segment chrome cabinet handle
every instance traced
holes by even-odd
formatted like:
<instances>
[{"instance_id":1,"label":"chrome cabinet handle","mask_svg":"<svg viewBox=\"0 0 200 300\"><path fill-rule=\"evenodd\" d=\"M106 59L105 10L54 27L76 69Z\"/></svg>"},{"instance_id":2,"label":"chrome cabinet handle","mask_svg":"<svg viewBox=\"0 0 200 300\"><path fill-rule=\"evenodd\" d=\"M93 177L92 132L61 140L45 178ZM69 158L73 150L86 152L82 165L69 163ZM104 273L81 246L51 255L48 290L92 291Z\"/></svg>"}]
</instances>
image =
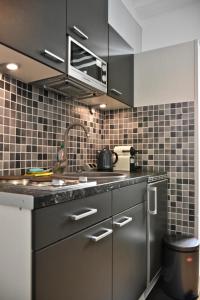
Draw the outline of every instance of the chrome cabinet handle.
<instances>
[{"instance_id":1,"label":"chrome cabinet handle","mask_svg":"<svg viewBox=\"0 0 200 300\"><path fill-rule=\"evenodd\" d=\"M79 220L87 217L97 213L97 209L93 208L89 209L87 209L87 211L83 213L79 214L74 214L70 215L70 219L75 220L73 221L77 221Z\"/></svg>"},{"instance_id":2,"label":"chrome cabinet handle","mask_svg":"<svg viewBox=\"0 0 200 300\"><path fill-rule=\"evenodd\" d=\"M113 224L118 227L122 227L127 224L133 221L133 218L131 217L122 217L122 222L119 221L121 220L115 221L114 220Z\"/></svg>"},{"instance_id":3,"label":"chrome cabinet handle","mask_svg":"<svg viewBox=\"0 0 200 300\"><path fill-rule=\"evenodd\" d=\"M119 96L123 94L123 93L115 89L111 89L111 92Z\"/></svg>"},{"instance_id":4,"label":"chrome cabinet handle","mask_svg":"<svg viewBox=\"0 0 200 300\"><path fill-rule=\"evenodd\" d=\"M97 242L101 240L112 233L113 231L112 229L108 229L104 228L101 230L105 231L103 234L99 235L94 235L88 237L92 240L92 241Z\"/></svg>"},{"instance_id":5,"label":"chrome cabinet handle","mask_svg":"<svg viewBox=\"0 0 200 300\"><path fill-rule=\"evenodd\" d=\"M154 215L158 214L157 213L157 187L148 187L147 200L147 206L149 214ZM151 210L150 207L150 192L154 192L154 210Z\"/></svg>"},{"instance_id":6,"label":"chrome cabinet handle","mask_svg":"<svg viewBox=\"0 0 200 300\"><path fill-rule=\"evenodd\" d=\"M46 49L45 48L42 52L43 55L52 60L60 63L64 63L65 61L64 59L58 56Z\"/></svg>"},{"instance_id":7,"label":"chrome cabinet handle","mask_svg":"<svg viewBox=\"0 0 200 300\"><path fill-rule=\"evenodd\" d=\"M74 24L73 29L74 33L76 34L83 39L87 40L88 38L88 36L81 30L76 26Z\"/></svg>"}]
</instances>

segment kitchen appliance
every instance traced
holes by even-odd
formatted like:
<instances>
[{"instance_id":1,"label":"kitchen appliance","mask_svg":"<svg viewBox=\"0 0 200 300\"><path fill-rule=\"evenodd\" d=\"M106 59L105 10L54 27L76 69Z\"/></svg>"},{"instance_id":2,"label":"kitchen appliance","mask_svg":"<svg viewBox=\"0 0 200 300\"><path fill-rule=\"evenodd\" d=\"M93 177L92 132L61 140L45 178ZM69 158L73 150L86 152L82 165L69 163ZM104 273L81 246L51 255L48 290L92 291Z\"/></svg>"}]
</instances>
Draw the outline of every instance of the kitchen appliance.
<instances>
[{"instance_id":1,"label":"kitchen appliance","mask_svg":"<svg viewBox=\"0 0 200 300\"><path fill-rule=\"evenodd\" d=\"M107 93L107 63L81 44L74 39L68 35L67 42L67 57L66 74L61 75L54 77L49 78L35 83L44 85L46 89L54 91L64 95L65 96L71 98L82 99L101 95Z\"/></svg>"},{"instance_id":2,"label":"kitchen appliance","mask_svg":"<svg viewBox=\"0 0 200 300\"><path fill-rule=\"evenodd\" d=\"M147 296L159 278L161 267L162 241L165 234L167 234L167 226L168 188L168 181L167 174L153 174L148 177L147 194L147 288L145 292Z\"/></svg>"},{"instance_id":3,"label":"kitchen appliance","mask_svg":"<svg viewBox=\"0 0 200 300\"><path fill-rule=\"evenodd\" d=\"M130 170L130 147L131 149L132 145L127 145L125 146L115 146L114 149L114 153L115 151L118 155L118 160L114 166L114 168L115 170L128 171Z\"/></svg>"},{"instance_id":4,"label":"kitchen appliance","mask_svg":"<svg viewBox=\"0 0 200 300\"><path fill-rule=\"evenodd\" d=\"M109 150L108 146L107 148L106 146L104 149L98 152L97 157L97 169L100 171L113 171L113 166L118 160L118 155L113 150ZM113 154L115 157L114 161L113 159Z\"/></svg>"}]
</instances>

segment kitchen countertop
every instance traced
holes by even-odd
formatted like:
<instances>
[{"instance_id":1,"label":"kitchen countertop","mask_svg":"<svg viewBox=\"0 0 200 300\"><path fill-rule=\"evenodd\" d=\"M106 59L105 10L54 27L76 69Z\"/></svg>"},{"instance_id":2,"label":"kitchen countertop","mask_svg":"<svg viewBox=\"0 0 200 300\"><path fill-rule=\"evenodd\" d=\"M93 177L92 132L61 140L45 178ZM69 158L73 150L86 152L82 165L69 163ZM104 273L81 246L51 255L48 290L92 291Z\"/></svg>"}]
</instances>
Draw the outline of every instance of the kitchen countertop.
<instances>
[{"instance_id":1,"label":"kitchen countertop","mask_svg":"<svg viewBox=\"0 0 200 300\"><path fill-rule=\"evenodd\" d=\"M131 173L127 172L122 172L127 174L127 177L118 179L119 178L112 179L110 178L94 180L98 183L94 186L86 187L79 187L73 186L73 188L61 187L57 188L53 191L51 188L43 190L39 187L34 187L34 190L28 186L17 185L7 184L0 183L0 205L15 206L20 208L31 209L29 210L37 209L64 202L78 199L94 195L105 192L111 191L111 190L135 184L140 182L147 181L148 177L152 175L152 173L144 172Z\"/></svg>"}]
</instances>

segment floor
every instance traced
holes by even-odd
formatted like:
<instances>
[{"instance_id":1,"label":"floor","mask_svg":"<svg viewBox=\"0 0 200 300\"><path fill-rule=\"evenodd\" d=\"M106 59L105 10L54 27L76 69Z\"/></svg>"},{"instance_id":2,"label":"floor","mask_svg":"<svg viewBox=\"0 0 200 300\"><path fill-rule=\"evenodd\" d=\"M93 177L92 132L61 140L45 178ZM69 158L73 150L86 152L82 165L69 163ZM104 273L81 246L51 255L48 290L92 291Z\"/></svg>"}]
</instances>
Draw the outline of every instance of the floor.
<instances>
[{"instance_id":1,"label":"floor","mask_svg":"<svg viewBox=\"0 0 200 300\"><path fill-rule=\"evenodd\" d=\"M174 298L172 298L166 295L161 288L159 282L153 289L149 295L146 300L174 300ZM199 299L200 300L199 296L198 298L195 299L197 300ZM190 299L192 298L188 298L188 300Z\"/></svg>"},{"instance_id":2,"label":"floor","mask_svg":"<svg viewBox=\"0 0 200 300\"><path fill-rule=\"evenodd\" d=\"M174 300L174 299L169 297L164 293L159 285L159 284L155 286L146 300Z\"/></svg>"}]
</instances>

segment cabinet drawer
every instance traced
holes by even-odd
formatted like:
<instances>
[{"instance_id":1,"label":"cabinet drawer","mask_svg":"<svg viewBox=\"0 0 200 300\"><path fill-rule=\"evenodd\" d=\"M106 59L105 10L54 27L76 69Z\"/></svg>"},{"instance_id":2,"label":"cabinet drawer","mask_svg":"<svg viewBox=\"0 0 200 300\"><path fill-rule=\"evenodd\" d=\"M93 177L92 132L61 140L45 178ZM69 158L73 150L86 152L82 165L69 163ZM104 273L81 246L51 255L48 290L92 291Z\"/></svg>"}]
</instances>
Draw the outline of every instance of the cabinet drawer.
<instances>
[{"instance_id":1,"label":"cabinet drawer","mask_svg":"<svg viewBox=\"0 0 200 300\"><path fill-rule=\"evenodd\" d=\"M113 190L112 199L112 213L115 214L116 214L131 207L136 205L144 201L147 188L147 183L145 182L141 182L143 183L139 183L125 187L119 189Z\"/></svg>"},{"instance_id":2,"label":"cabinet drawer","mask_svg":"<svg viewBox=\"0 0 200 300\"><path fill-rule=\"evenodd\" d=\"M33 249L37 250L64 238L87 227L103 220L111 216L111 193L108 192L93 196L60 204L36 210L33 213Z\"/></svg>"}]
</instances>

